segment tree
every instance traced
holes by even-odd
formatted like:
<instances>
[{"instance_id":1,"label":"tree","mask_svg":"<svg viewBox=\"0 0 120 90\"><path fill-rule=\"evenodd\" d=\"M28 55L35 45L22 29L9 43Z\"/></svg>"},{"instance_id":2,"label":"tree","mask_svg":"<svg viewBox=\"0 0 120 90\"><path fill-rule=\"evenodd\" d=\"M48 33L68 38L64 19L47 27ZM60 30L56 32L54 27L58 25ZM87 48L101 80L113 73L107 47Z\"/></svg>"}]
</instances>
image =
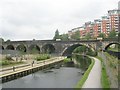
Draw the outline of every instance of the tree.
<instances>
[{"instance_id":1,"label":"tree","mask_svg":"<svg viewBox=\"0 0 120 90\"><path fill-rule=\"evenodd\" d=\"M77 31L73 34L71 36L72 39L76 40L80 40L80 31L79 30Z\"/></svg>"},{"instance_id":2,"label":"tree","mask_svg":"<svg viewBox=\"0 0 120 90\"><path fill-rule=\"evenodd\" d=\"M58 29L55 31L55 35L53 39L53 40L60 39L60 37Z\"/></svg>"},{"instance_id":3,"label":"tree","mask_svg":"<svg viewBox=\"0 0 120 90\"><path fill-rule=\"evenodd\" d=\"M106 38L105 37L107 36L103 33L100 33L98 37Z\"/></svg>"},{"instance_id":4,"label":"tree","mask_svg":"<svg viewBox=\"0 0 120 90\"><path fill-rule=\"evenodd\" d=\"M74 53L81 53L79 54L86 52L87 48L86 46L80 46L76 48L75 48L73 52Z\"/></svg>"},{"instance_id":5,"label":"tree","mask_svg":"<svg viewBox=\"0 0 120 90\"><path fill-rule=\"evenodd\" d=\"M120 31L118 34L118 40L120 37Z\"/></svg>"},{"instance_id":6,"label":"tree","mask_svg":"<svg viewBox=\"0 0 120 90\"><path fill-rule=\"evenodd\" d=\"M12 40L9 39L5 42L10 42Z\"/></svg>"},{"instance_id":7,"label":"tree","mask_svg":"<svg viewBox=\"0 0 120 90\"><path fill-rule=\"evenodd\" d=\"M111 30L108 36L108 38L115 38L116 36L116 32L114 28L112 31Z\"/></svg>"},{"instance_id":8,"label":"tree","mask_svg":"<svg viewBox=\"0 0 120 90\"><path fill-rule=\"evenodd\" d=\"M61 40L67 41L68 39L69 41L68 34L63 34L61 35L60 36Z\"/></svg>"},{"instance_id":9,"label":"tree","mask_svg":"<svg viewBox=\"0 0 120 90\"><path fill-rule=\"evenodd\" d=\"M2 38L0 38L0 43L3 43L4 41L4 39Z\"/></svg>"},{"instance_id":10,"label":"tree","mask_svg":"<svg viewBox=\"0 0 120 90\"><path fill-rule=\"evenodd\" d=\"M85 37L87 40L91 39L91 37L90 33L87 33Z\"/></svg>"},{"instance_id":11,"label":"tree","mask_svg":"<svg viewBox=\"0 0 120 90\"><path fill-rule=\"evenodd\" d=\"M75 48L73 52L73 53L86 54L84 55L96 56L98 54L94 51L91 51L93 50L85 46L80 46L76 48Z\"/></svg>"}]
</instances>

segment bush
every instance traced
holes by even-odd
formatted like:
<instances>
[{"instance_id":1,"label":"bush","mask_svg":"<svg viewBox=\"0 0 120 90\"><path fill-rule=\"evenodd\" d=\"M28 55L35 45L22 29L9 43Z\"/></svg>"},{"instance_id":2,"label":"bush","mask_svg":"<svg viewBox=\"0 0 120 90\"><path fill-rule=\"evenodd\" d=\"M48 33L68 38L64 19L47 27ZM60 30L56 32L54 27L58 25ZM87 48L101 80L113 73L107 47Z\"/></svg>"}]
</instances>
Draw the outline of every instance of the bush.
<instances>
[{"instance_id":1,"label":"bush","mask_svg":"<svg viewBox=\"0 0 120 90\"><path fill-rule=\"evenodd\" d=\"M42 54L35 58L37 61L46 60L44 59L49 59L50 57L50 55L46 54Z\"/></svg>"},{"instance_id":2,"label":"bush","mask_svg":"<svg viewBox=\"0 0 120 90\"><path fill-rule=\"evenodd\" d=\"M0 62L0 66L12 65L21 64L24 62L22 61L17 62L13 61L5 60L1 60Z\"/></svg>"},{"instance_id":3,"label":"bush","mask_svg":"<svg viewBox=\"0 0 120 90\"><path fill-rule=\"evenodd\" d=\"M93 51L95 52L92 51L90 51L86 54L92 56L97 56L97 52Z\"/></svg>"},{"instance_id":4,"label":"bush","mask_svg":"<svg viewBox=\"0 0 120 90\"><path fill-rule=\"evenodd\" d=\"M6 55L5 60L13 60L11 56L7 56Z\"/></svg>"},{"instance_id":5,"label":"bush","mask_svg":"<svg viewBox=\"0 0 120 90\"><path fill-rule=\"evenodd\" d=\"M70 62L71 62L71 59L69 58L65 58L64 61L65 63Z\"/></svg>"},{"instance_id":6,"label":"bush","mask_svg":"<svg viewBox=\"0 0 120 90\"><path fill-rule=\"evenodd\" d=\"M9 65L10 63L11 62L7 60L3 60L0 62L2 66L3 65Z\"/></svg>"}]
</instances>

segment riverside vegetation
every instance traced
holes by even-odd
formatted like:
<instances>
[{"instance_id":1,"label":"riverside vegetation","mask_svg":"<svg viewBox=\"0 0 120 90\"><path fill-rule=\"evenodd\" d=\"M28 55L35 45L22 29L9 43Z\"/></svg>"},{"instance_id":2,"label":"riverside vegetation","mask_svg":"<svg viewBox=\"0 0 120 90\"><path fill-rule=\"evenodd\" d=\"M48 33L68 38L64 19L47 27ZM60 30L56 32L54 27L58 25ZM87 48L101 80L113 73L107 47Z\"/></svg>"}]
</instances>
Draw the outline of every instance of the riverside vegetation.
<instances>
[{"instance_id":1,"label":"riverside vegetation","mask_svg":"<svg viewBox=\"0 0 120 90\"><path fill-rule=\"evenodd\" d=\"M109 90L110 87L110 83L108 79L108 77L105 66L103 63L103 59L101 57L97 56L95 57L98 58L101 62L102 67L102 71L100 72L102 72L101 79L102 88L106 90L107 87Z\"/></svg>"},{"instance_id":2,"label":"riverside vegetation","mask_svg":"<svg viewBox=\"0 0 120 90\"><path fill-rule=\"evenodd\" d=\"M120 75L118 74L119 70L118 68L120 64L120 61L117 57L113 56L106 52L98 52L98 56L97 57L100 61L101 59L102 70L102 74L101 79L102 87L106 89L107 87L107 89L114 88L118 88L118 83L120 80Z\"/></svg>"},{"instance_id":3,"label":"riverside vegetation","mask_svg":"<svg viewBox=\"0 0 120 90\"><path fill-rule=\"evenodd\" d=\"M39 61L49 59L52 57L48 54L41 54L39 55L35 58L38 62Z\"/></svg>"},{"instance_id":4,"label":"riverside vegetation","mask_svg":"<svg viewBox=\"0 0 120 90\"><path fill-rule=\"evenodd\" d=\"M21 64L25 64L26 62L27 61L19 60L15 60L11 58L13 57L9 56L5 56L7 57L2 58L2 60L0 60L0 66L3 67L12 66ZM32 58L38 61L49 59L52 57L48 54L41 54L37 55L31 56L36 58Z\"/></svg>"},{"instance_id":5,"label":"riverside vegetation","mask_svg":"<svg viewBox=\"0 0 120 90\"><path fill-rule=\"evenodd\" d=\"M0 61L0 66L4 67L9 66L18 65L19 64L23 64L25 62L21 61L17 61L13 60L10 56L7 56L1 60Z\"/></svg>"}]
</instances>

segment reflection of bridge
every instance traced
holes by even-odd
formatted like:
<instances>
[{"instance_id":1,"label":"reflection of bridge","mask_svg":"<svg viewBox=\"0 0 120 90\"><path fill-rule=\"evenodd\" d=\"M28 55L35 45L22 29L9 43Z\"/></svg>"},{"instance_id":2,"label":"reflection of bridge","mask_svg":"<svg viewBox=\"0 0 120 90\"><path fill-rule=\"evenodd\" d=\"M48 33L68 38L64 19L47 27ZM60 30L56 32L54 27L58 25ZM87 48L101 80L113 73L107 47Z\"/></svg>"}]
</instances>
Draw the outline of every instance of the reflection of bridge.
<instances>
[{"instance_id":1,"label":"reflection of bridge","mask_svg":"<svg viewBox=\"0 0 120 90\"><path fill-rule=\"evenodd\" d=\"M61 41L45 40L32 40L30 41L16 41L4 42L0 47L3 50L18 50L28 53L30 53L35 50L39 53L47 53L45 52L51 53L55 53L61 55L71 55L73 50L77 47L80 46L84 45L95 50L102 49L106 49L109 45L114 44L118 44L120 43L116 40L101 40L103 41L97 40L91 40L87 41L89 40L79 41Z\"/></svg>"}]
</instances>

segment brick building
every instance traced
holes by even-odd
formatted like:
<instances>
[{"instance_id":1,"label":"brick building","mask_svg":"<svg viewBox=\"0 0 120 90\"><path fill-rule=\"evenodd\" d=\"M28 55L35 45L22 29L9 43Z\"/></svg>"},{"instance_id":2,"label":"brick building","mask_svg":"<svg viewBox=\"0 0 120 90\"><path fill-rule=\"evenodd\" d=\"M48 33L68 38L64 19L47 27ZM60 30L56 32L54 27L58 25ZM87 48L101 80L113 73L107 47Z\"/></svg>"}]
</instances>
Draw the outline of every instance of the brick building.
<instances>
[{"instance_id":1,"label":"brick building","mask_svg":"<svg viewBox=\"0 0 120 90\"><path fill-rule=\"evenodd\" d=\"M118 34L119 28L118 29L119 26L119 20L120 14L120 10L115 9L113 10L109 10L108 13L110 25L110 30L115 30Z\"/></svg>"},{"instance_id":2,"label":"brick building","mask_svg":"<svg viewBox=\"0 0 120 90\"><path fill-rule=\"evenodd\" d=\"M110 26L109 17L107 16L102 16L102 22L101 27L102 31L101 32L105 34L107 36L110 31Z\"/></svg>"},{"instance_id":3,"label":"brick building","mask_svg":"<svg viewBox=\"0 0 120 90\"><path fill-rule=\"evenodd\" d=\"M80 38L84 38L86 34L86 31L84 26L83 25L80 29Z\"/></svg>"},{"instance_id":4,"label":"brick building","mask_svg":"<svg viewBox=\"0 0 120 90\"><path fill-rule=\"evenodd\" d=\"M100 19L93 20L95 21L93 22L90 21L85 23L82 27L78 27L73 29L70 31L68 31L68 33L69 37L77 31L79 30L80 32L80 38L84 38L88 33L90 34L92 38L97 38L98 37L100 33L104 33L107 37L108 35L110 32L110 31L115 30L118 34L120 31L120 0L118 3L118 9L109 10L106 16L102 16L102 18Z\"/></svg>"},{"instance_id":5,"label":"brick building","mask_svg":"<svg viewBox=\"0 0 120 90\"><path fill-rule=\"evenodd\" d=\"M94 38L97 38L101 32L101 20L99 19L95 19L97 20L94 20L93 30L93 34Z\"/></svg>"}]
</instances>

